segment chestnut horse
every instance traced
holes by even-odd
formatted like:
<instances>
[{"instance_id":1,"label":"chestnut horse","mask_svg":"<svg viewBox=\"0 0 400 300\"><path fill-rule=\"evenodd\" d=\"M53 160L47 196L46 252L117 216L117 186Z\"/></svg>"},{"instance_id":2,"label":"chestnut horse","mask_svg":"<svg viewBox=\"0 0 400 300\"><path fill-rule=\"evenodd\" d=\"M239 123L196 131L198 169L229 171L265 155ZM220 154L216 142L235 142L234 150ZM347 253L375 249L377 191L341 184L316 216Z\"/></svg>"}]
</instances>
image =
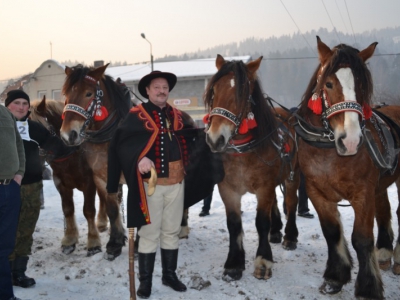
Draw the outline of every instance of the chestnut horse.
<instances>
[{"instance_id":1,"label":"chestnut horse","mask_svg":"<svg viewBox=\"0 0 400 300\"><path fill-rule=\"evenodd\" d=\"M341 44L331 49L317 37L318 50L320 63L312 77L300 105L297 118L296 131L301 137L298 143L298 156L300 167L305 176L307 192L318 214L323 233L328 247L328 259L320 292L324 294L334 294L341 291L342 287L351 280L352 261L344 235L337 203L343 199L348 200L353 208L355 217L352 235L352 244L357 254L359 265L355 287L355 296L371 299L383 299L384 292L378 263L380 259L383 265L390 261L393 250L393 234L390 223L390 208L386 188L398 179L400 173L398 152L400 128L400 106L383 107L371 112L371 98L373 90L371 75L365 63L373 54L377 43L373 43L361 51L345 44ZM378 259L374 250L374 215L376 216L378 227ZM394 260L397 265L400 261L400 246L397 241Z\"/></svg>"},{"instance_id":2,"label":"chestnut horse","mask_svg":"<svg viewBox=\"0 0 400 300\"><path fill-rule=\"evenodd\" d=\"M66 67L65 72L67 76L63 88L63 93L65 97L65 105L62 125L60 131L61 137L67 145L74 146L80 145L84 152L88 163L91 168L99 197L106 198L106 209L110 224L110 238L107 244L105 259L112 260L119 255L126 241L126 237L121 218L119 207L118 195L108 195L106 189L108 152L109 142L120 122L127 114L131 106L131 102L126 96L122 87L115 82L111 77L104 74L108 65L95 68L84 67L79 65L72 68Z\"/></svg>"},{"instance_id":3,"label":"chestnut horse","mask_svg":"<svg viewBox=\"0 0 400 300\"><path fill-rule=\"evenodd\" d=\"M79 147L69 147L65 146L68 150L63 154L59 154L55 157L47 154L46 159L53 171L53 180L57 189L60 194L62 203L62 208L65 218L65 227L64 236L62 240L62 252L66 254L72 253L75 249L79 236L78 227L76 223L73 196L73 189L75 188L83 192L84 198L83 212L88 224L87 251L87 255L91 256L101 251L101 243L98 230L102 231L106 230L108 222L105 205L105 198L100 196L99 212L97 216L97 227L95 222L96 210L95 204L96 188L93 178L93 173L89 166L84 151ZM31 111L30 118L35 121L42 123L49 131L60 137L61 119L64 107L64 102L52 100L46 100L44 96L41 101L37 100L31 103Z\"/></svg>"},{"instance_id":4,"label":"chestnut horse","mask_svg":"<svg viewBox=\"0 0 400 300\"><path fill-rule=\"evenodd\" d=\"M227 225L230 238L228 256L224 266L224 280L235 280L240 279L245 268L245 254L243 246L243 231L241 217L241 197L247 192L255 194L258 202L256 220L256 226L259 237L259 244L256 251L254 276L259 279L269 279L272 274L273 257L269 239L269 233L272 242L280 242L281 238L279 230L274 229L273 224L280 221L280 214L277 205L275 188L281 184L285 185L285 201L287 206L288 218L283 244L284 249L296 249L298 232L295 223L297 204L297 191L299 184L299 174L296 170L297 166L296 145L294 136L280 119L286 119L291 115L280 108L279 117L265 99L256 74L263 57L245 64L241 61L227 61L219 54L216 59L217 72L210 80L204 95L205 103L209 110L208 123L206 130L206 140L212 151L222 153L225 176L222 182L218 184L220 194L226 209Z\"/></svg>"}]
</instances>

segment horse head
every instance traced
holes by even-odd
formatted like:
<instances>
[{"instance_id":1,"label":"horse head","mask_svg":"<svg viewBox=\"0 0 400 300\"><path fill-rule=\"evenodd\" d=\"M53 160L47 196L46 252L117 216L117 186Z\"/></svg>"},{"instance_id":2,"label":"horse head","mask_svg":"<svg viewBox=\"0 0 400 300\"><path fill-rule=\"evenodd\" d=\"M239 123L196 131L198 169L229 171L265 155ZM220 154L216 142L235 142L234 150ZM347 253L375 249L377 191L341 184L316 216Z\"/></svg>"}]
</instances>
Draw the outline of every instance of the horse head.
<instances>
[{"instance_id":1,"label":"horse head","mask_svg":"<svg viewBox=\"0 0 400 300\"><path fill-rule=\"evenodd\" d=\"M213 152L224 152L229 144L235 136L246 135L248 132L247 120L249 116L255 124L254 114L252 111L252 105L254 102L252 95L256 85L258 85L256 72L261 64L262 57L259 58L246 64L241 61L226 61L221 55L217 55L216 61L217 73L211 78L205 92L204 101L209 111L206 138L207 143Z\"/></svg>"},{"instance_id":2,"label":"horse head","mask_svg":"<svg viewBox=\"0 0 400 300\"><path fill-rule=\"evenodd\" d=\"M313 86L311 94L302 99L307 101L308 108L316 115L322 115L322 123L325 128L333 133L337 153L342 156L355 155L363 141L363 136L362 132L365 122L371 115L371 97L373 88L371 76L365 62L373 55L377 42L373 43L368 47L361 51L345 44L341 44L331 49L317 37L318 52L320 64L315 73L312 80L317 82L309 83Z\"/></svg>"},{"instance_id":3,"label":"horse head","mask_svg":"<svg viewBox=\"0 0 400 300\"><path fill-rule=\"evenodd\" d=\"M32 101L31 106L30 112L30 117L32 120L40 123L47 128L50 132L55 133L58 137L60 134L60 129L62 122L61 118L64 106L63 102L55 100L47 99L46 100L46 96L43 96L42 100L36 100Z\"/></svg>"},{"instance_id":4,"label":"horse head","mask_svg":"<svg viewBox=\"0 0 400 300\"><path fill-rule=\"evenodd\" d=\"M62 140L68 145L79 145L84 141L83 134L88 127L92 129L99 128L100 124L108 115L110 108L109 104L104 101L107 97L107 92L104 88L104 81L105 77L104 72L109 64L96 68L90 68L79 65L74 68L66 67L65 72L67 76L63 88L63 93L65 97L65 106L63 116L63 121L60 132Z\"/></svg>"}]
</instances>

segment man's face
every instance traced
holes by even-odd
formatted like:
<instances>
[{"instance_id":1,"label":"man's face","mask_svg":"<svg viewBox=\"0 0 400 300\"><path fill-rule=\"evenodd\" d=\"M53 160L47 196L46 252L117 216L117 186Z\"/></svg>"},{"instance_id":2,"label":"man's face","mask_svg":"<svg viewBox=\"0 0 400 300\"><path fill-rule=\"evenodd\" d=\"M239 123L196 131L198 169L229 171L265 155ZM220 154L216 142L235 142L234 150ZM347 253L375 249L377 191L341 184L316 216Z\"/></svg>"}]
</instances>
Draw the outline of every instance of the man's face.
<instances>
[{"instance_id":1,"label":"man's face","mask_svg":"<svg viewBox=\"0 0 400 300\"><path fill-rule=\"evenodd\" d=\"M19 120L23 118L27 115L29 108L29 104L27 100L22 98L20 98L11 102L7 107L17 120Z\"/></svg>"},{"instance_id":2,"label":"man's face","mask_svg":"<svg viewBox=\"0 0 400 300\"><path fill-rule=\"evenodd\" d=\"M163 78L156 78L151 81L149 86L147 87L146 88L147 93L150 101L161 108L165 107L168 99L169 93L169 86L167 80Z\"/></svg>"}]
</instances>

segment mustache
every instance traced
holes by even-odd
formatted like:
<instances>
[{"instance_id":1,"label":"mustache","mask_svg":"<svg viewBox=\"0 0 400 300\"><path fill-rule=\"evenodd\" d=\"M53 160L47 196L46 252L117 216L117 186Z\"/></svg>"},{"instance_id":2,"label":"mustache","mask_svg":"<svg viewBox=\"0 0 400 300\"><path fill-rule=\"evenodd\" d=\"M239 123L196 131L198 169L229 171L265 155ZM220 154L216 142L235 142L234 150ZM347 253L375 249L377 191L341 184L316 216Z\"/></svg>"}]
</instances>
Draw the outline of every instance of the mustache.
<instances>
[{"instance_id":1,"label":"mustache","mask_svg":"<svg viewBox=\"0 0 400 300\"><path fill-rule=\"evenodd\" d=\"M166 94L164 93L161 93L157 94L157 96L166 96Z\"/></svg>"}]
</instances>

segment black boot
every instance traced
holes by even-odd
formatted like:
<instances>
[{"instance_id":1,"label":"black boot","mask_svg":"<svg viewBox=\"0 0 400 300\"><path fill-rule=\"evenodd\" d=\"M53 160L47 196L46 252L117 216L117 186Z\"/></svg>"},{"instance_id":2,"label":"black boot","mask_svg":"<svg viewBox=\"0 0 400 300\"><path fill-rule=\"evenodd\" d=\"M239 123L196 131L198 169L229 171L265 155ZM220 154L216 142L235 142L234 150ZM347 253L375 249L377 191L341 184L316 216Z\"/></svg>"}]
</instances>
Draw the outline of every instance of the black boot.
<instances>
[{"instance_id":1,"label":"black boot","mask_svg":"<svg viewBox=\"0 0 400 300\"><path fill-rule=\"evenodd\" d=\"M161 249L161 256L163 273L162 278L162 283L165 285L170 287L176 291L183 292L187 290L186 286L178 279L176 273L175 273L177 266L178 253L178 249L170 250L165 249Z\"/></svg>"},{"instance_id":2,"label":"black boot","mask_svg":"<svg viewBox=\"0 0 400 300\"><path fill-rule=\"evenodd\" d=\"M150 297L151 293L152 283L152 276L154 268L154 265L156 253L140 253L138 254L139 266L139 279L140 283L139 287L137 291L137 296L140 298L146 299Z\"/></svg>"},{"instance_id":3,"label":"black boot","mask_svg":"<svg viewBox=\"0 0 400 300\"><path fill-rule=\"evenodd\" d=\"M28 257L16 257L12 265L12 271L13 285L15 286L19 286L25 288L31 287L32 286L36 284L35 280L32 278L25 276L25 272L27 268Z\"/></svg>"}]
</instances>

